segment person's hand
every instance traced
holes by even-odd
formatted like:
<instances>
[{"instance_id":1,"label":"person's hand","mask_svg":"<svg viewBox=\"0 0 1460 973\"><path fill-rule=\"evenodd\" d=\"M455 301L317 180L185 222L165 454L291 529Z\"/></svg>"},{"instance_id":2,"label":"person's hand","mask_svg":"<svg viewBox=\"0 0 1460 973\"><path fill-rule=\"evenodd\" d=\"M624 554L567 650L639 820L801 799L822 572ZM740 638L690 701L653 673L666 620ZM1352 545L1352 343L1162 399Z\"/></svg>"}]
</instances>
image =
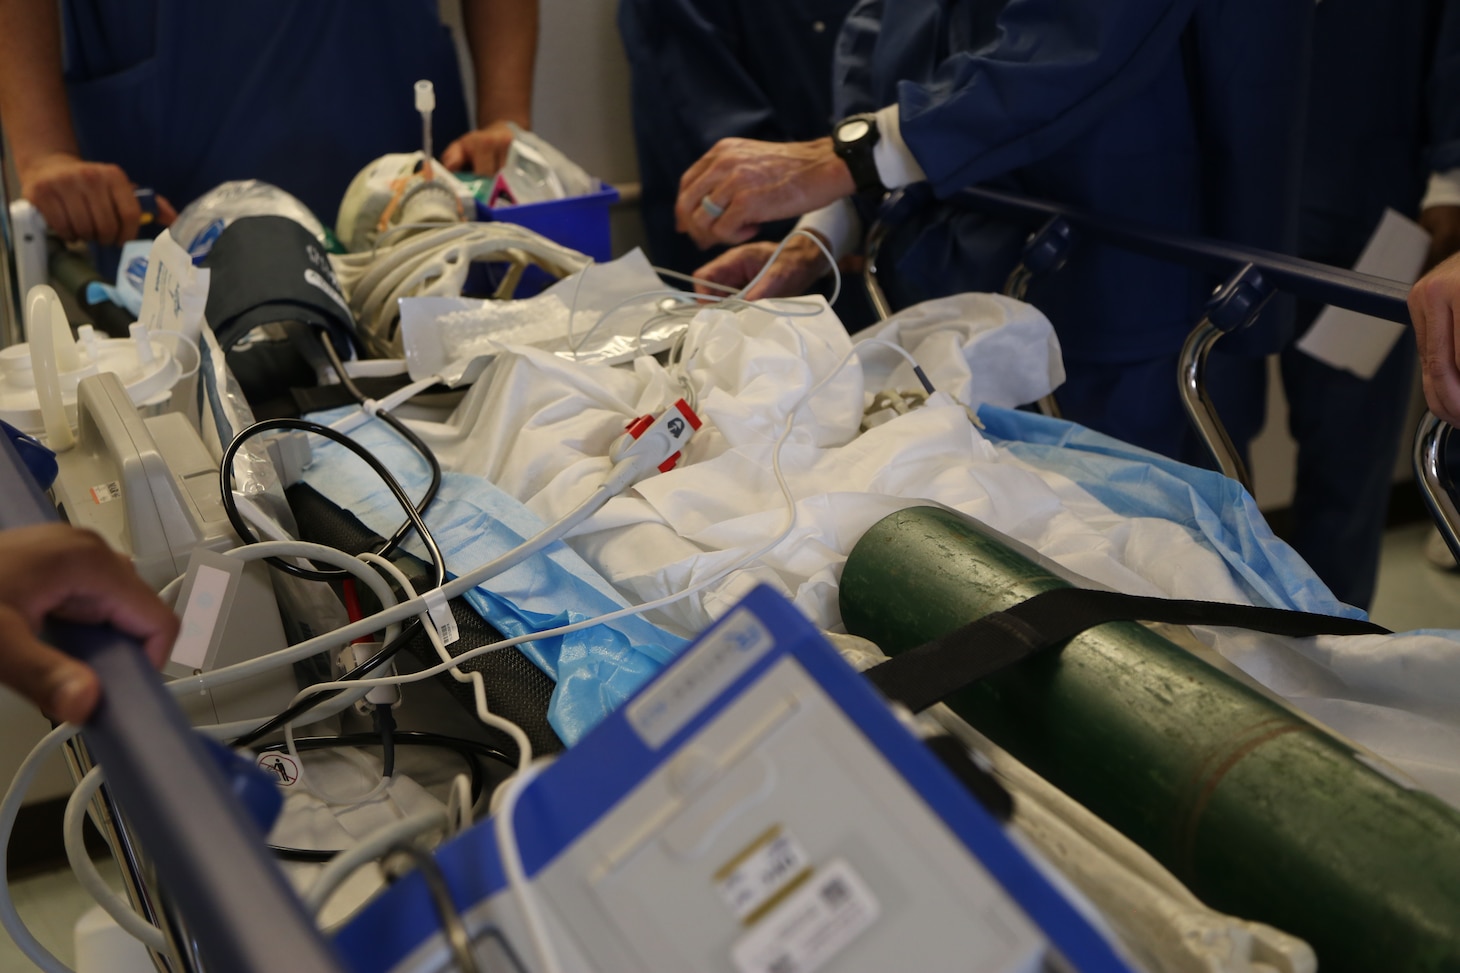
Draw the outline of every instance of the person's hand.
<instances>
[{"instance_id":1,"label":"person's hand","mask_svg":"<svg viewBox=\"0 0 1460 973\"><path fill-rule=\"evenodd\" d=\"M791 238L775 261L750 291L743 295L746 300L806 294L816 282L830 270L825 256L815 243L798 235ZM698 269L693 276L730 287L743 288L763 269L777 247L776 243L762 241L742 245L731 249ZM718 293L698 283L695 290L700 293Z\"/></svg>"},{"instance_id":2,"label":"person's hand","mask_svg":"<svg viewBox=\"0 0 1460 973\"><path fill-rule=\"evenodd\" d=\"M1428 207L1420 213L1419 224L1431 235L1431 241L1424 268L1426 272L1456 253L1460 253L1460 206L1448 205Z\"/></svg>"},{"instance_id":3,"label":"person's hand","mask_svg":"<svg viewBox=\"0 0 1460 973\"><path fill-rule=\"evenodd\" d=\"M702 249L716 243L741 244L754 237L763 223L803 215L855 192L855 184L845 163L834 154L830 137L808 142L776 143L730 138L721 140L683 175L675 210L677 230L688 233Z\"/></svg>"},{"instance_id":4,"label":"person's hand","mask_svg":"<svg viewBox=\"0 0 1460 973\"><path fill-rule=\"evenodd\" d=\"M55 719L71 723L86 719L100 698L100 686L95 671L37 638L46 616L82 623L107 623L141 641L150 660L158 667L165 662L178 631L178 618L137 575L128 559L110 549L98 535L65 525L51 524L0 532L0 682L20 692Z\"/></svg>"},{"instance_id":5,"label":"person's hand","mask_svg":"<svg viewBox=\"0 0 1460 973\"><path fill-rule=\"evenodd\" d=\"M41 157L20 172L22 195L33 204L45 219L51 231L67 242L83 240L114 246L136 237L142 213L126 173L116 165L86 161L66 153L53 153Z\"/></svg>"},{"instance_id":6,"label":"person's hand","mask_svg":"<svg viewBox=\"0 0 1460 973\"><path fill-rule=\"evenodd\" d=\"M1457 328L1460 324L1460 255L1446 260L1419 280L1410 291L1408 302L1419 353L1425 398L1431 412L1452 425L1460 426L1460 363L1457 359Z\"/></svg>"},{"instance_id":7,"label":"person's hand","mask_svg":"<svg viewBox=\"0 0 1460 973\"><path fill-rule=\"evenodd\" d=\"M443 153L440 162L450 171L463 171L469 168L475 175L494 175L504 167L513 136L507 120L497 120L485 127L469 132L452 142Z\"/></svg>"}]
</instances>

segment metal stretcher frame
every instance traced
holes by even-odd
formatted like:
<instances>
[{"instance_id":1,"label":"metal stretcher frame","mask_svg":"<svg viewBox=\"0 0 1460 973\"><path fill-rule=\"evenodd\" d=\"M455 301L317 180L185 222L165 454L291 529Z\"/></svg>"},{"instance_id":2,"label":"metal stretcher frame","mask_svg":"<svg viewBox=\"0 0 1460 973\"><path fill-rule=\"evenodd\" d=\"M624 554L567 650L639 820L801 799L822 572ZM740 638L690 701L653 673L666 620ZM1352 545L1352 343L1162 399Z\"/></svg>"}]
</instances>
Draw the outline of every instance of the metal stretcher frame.
<instances>
[{"instance_id":1,"label":"metal stretcher frame","mask_svg":"<svg viewBox=\"0 0 1460 973\"><path fill-rule=\"evenodd\" d=\"M135 641L109 627L49 623L46 639L92 666L101 678L105 696L82 731L86 748L109 775L106 786L129 827L136 834L209 973L259 973L281 969L306 973L343 973L344 968L265 849L264 840ZM0 531L55 521L58 515L30 476L9 438L0 434Z\"/></svg>"},{"instance_id":2,"label":"metal stretcher frame","mask_svg":"<svg viewBox=\"0 0 1460 973\"><path fill-rule=\"evenodd\" d=\"M1090 239L1142 255L1208 272L1226 281L1214 293L1203 318L1187 338L1179 365L1178 384L1190 419L1223 473L1250 487L1248 475L1204 388L1205 359L1218 339L1251 324L1269 298L1276 292L1410 326L1405 284L1286 255L1158 229L1072 207L985 188L971 188L939 201L939 205L1006 218L1032 228L1021 265L1011 274L1005 293L1021 297L1031 278L1057 270L1080 240ZM1412 457L1418 486L1433 519L1452 553L1460 561L1460 506L1455 483L1443 462L1452 427L1427 412L1416 430ZM889 227L880 219L868 233L863 281L875 310L884 318L893 312L877 279L877 255ZM895 193L884 203L883 214L896 209L900 196Z\"/></svg>"}]
</instances>

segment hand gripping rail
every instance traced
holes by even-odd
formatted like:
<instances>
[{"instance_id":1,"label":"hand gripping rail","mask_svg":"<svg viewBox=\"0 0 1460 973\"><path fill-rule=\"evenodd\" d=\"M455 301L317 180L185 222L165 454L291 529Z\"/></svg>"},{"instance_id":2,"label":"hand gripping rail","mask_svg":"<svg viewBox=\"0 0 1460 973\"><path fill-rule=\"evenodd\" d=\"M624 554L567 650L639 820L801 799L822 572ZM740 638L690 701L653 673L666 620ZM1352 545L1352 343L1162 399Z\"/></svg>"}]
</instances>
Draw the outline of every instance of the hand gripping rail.
<instances>
[{"instance_id":1,"label":"hand gripping rail","mask_svg":"<svg viewBox=\"0 0 1460 973\"><path fill-rule=\"evenodd\" d=\"M158 878L196 943L208 973L342 973L345 969L266 852L263 837L225 784L221 773L135 642L107 627L51 623L46 638L96 669L105 695L82 732L86 745L106 772L108 786L155 867ZM0 530L51 522L58 517L26 470L8 437L0 437Z\"/></svg>"},{"instance_id":2,"label":"hand gripping rail","mask_svg":"<svg viewBox=\"0 0 1460 973\"><path fill-rule=\"evenodd\" d=\"M1021 265L1012 273L1007 293L1020 297L1031 278L1062 267L1070 248L1087 238L1135 253L1205 271L1224 280L1184 346L1178 379L1187 411L1222 472L1250 486L1246 473L1202 385L1206 357L1219 337L1250 325L1273 292L1281 291L1307 301L1335 306L1409 326L1408 287L1401 283L1272 252L1167 231L1074 208L991 189L973 187L935 204L997 216L1028 224L1032 230ZM1443 456L1452 428L1428 413L1416 433L1414 455L1416 477L1430 512L1452 552L1460 560L1460 507L1453 480L1444 469ZM899 219L900 194L892 194L884 204L879 221L868 234L864 282L873 304L884 317L892 311L876 279L877 251L890 225Z\"/></svg>"}]
</instances>

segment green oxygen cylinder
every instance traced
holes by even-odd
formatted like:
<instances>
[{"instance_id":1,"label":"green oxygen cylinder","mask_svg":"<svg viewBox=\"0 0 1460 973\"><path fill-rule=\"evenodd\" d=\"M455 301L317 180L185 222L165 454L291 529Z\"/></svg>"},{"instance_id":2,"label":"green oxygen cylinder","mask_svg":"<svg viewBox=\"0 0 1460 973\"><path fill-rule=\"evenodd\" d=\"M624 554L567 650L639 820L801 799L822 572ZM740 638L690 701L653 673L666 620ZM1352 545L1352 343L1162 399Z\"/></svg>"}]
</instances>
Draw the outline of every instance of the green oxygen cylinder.
<instances>
[{"instance_id":1,"label":"green oxygen cylinder","mask_svg":"<svg viewBox=\"0 0 1460 973\"><path fill-rule=\"evenodd\" d=\"M1323 972L1382 973L1460 971L1460 813L1429 794L1407 789L1366 764L1350 747L1137 623L1120 621L1092 628L1063 647L1028 659L946 700L963 719L1144 848L1215 909L1264 922L1304 938L1314 947ZM838 596L846 628L894 655L1065 582L1015 551L993 531L952 511L924 506L894 513L870 528L847 559Z\"/></svg>"}]
</instances>

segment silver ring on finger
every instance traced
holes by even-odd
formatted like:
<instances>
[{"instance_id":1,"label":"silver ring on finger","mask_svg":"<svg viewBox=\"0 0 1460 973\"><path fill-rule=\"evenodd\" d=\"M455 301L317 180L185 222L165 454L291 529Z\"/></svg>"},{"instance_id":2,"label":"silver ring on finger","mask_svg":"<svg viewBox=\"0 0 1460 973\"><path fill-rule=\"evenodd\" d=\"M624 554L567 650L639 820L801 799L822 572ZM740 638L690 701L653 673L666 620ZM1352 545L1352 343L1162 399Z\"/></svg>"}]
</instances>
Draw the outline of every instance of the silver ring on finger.
<instances>
[{"instance_id":1,"label":"silver ring on finger","mask_svg":"<svg viewBox=\"0 0 1460 973\"><path fill-rule=\"evenodd\" d=\"M720 218L725 213L725 208L715 203L708 194L703 196L700 202L700 207L710 216L712 220Z\"/></svg>"}]
</instances>

